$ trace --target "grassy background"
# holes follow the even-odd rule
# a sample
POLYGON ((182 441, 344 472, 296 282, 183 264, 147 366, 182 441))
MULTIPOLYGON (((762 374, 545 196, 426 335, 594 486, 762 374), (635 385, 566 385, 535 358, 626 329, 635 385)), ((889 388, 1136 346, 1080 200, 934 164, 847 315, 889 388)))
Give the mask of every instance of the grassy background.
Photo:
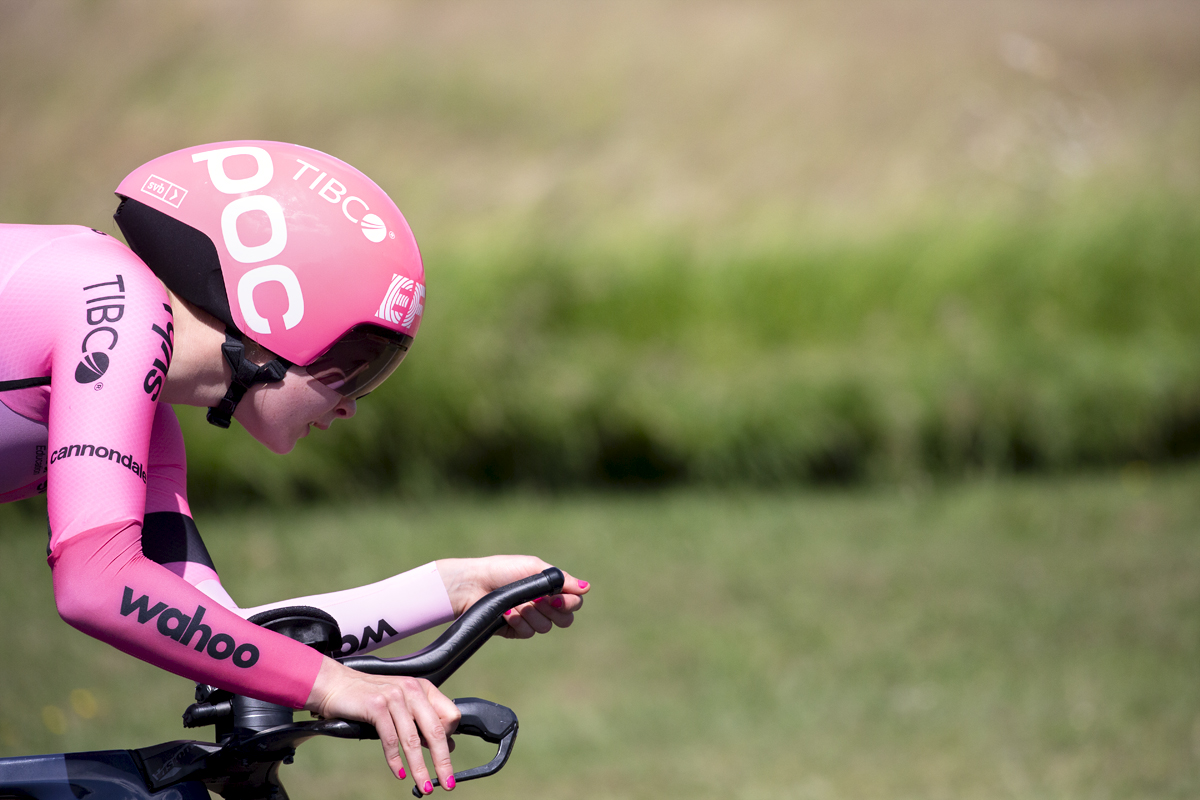
MULTIPOLYGON (((1195 797, 1200 779, 1200 698, 1196 697, 1198 472, 1181 461, 1200 450, 1200 5, 1190 0, 936 0, 551 2, 13 2, 0 3, 0 220, 88 224, 114 233, 112 188, 136 165, 171 149, 222 139, 274 137, 331 151, 372 175, 404 208, 427 257, 429 312, 411 357, 388 385, 362 403, 357 418, 275 459, 238 429, 222 435, 182 408, 197 504, 324 499, 299 511, 201 512, 200 525, 232 591, 244 604, 362 583, 438 556, 534 551, 597 584, 577 629, 526 643, 494 644, 449 689, 512 704, 525 726, 515 759, 501 777, 461 792, 605 797, 1195 797), (669 493, 634 495, 542 491, 669 485, 669 493), (447 491, 460 486, 527 489, 495 496, 447 491)), ((68 629, 55 617, 44 557, 44 516, 32 501, 0 509, 0 754, 137 746, 177 737, 188 685, 68 629)), ((295 797, 355 797, 395 792, 372 744, 310 743, 289 780, 295 797)))
POLYGON ((1179 459, 1200 450, 1197 305, 1200 300, 1200 6, 1186 0, 805 3, 611 2, 575 7, 533 2, 397 3, 4 3, 0 20, 0 219, 33 222, 80 222, 113 231, 111 189, 134 165, 176 147, 226 138, 280 138, 335 152, 377 178, 407 213, 426 254, 430 303, 420 339, 402 373, 363 404, 359 422, 302 444, 298 458, 275 460, 242 434, 223 435, 187 414, 194 498, 275 500, 451 485, 621 486, 682 481, 773 485, 828 481, 921 480, 924 476, 1179 459))
MULTIPOLYGON (((934 491, 864 490, 817 493, 698 493, 558 499, 529 496, 327 506, 301 513, 206 517, 202 528, 227 585, 243 604, 358 584, 434 557, 515 550, 538 552, 596 584, 575 627, 528 642, 495 642, 446 687, 451 696, 475 694, 511 705, 523 721, 519 746, 502 776, 458 789, 466 796, 825 798, 1194 797, 1200 789, 1200 692, 1194 671, 1200 652, 1199 472, 1191 470, 1069 479, 976 481, 934 491)), ((8 571, 1 585, 0 754, 145 745, 180 737, 178 716, 191 693, 188 684, 68 629, 54 614, 47 574, 34 566, 8 571), (96 713, 86 719, 71 704, 77 688, 95 697, 96 713)), ((332 741, 307 744, 285 775, 295 798, 352 798, 408 791, 392 783, 373 744, 332 741)), ((38 564, 44 547, 44 528, 6 509, 0 564, 38 564)), ((463 747, 460 769, 485 755, 463 747)))
POLYGON ((468 485, 629 486, 681 480, 786 485, 801 482, 914 479, 975 471, 1067 469, 1140 460, 1154 462, 1195 456, 1200 448, 1200 208, 1144 199, 1116 210, 918 229, 868 242, 780 250, 706 251, 669 241, 616 250, 542 243, 503 253, 439 259, 444 292, 401 379, 360 404, 359 418, 332 437, 316 437, 268 473, 247 436, 235 446, 190 413, 189 442, 208 444, 192 460, 192 491, 227 497, 252 484, 260 497, 338 496, 372 487, 417 487, 439 480, 468 485))

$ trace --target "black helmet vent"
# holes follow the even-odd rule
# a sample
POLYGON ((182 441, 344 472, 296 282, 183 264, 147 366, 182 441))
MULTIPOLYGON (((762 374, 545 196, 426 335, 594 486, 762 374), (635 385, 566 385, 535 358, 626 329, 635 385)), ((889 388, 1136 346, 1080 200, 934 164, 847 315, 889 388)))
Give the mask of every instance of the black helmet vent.
POLYGON ((202 232, 164 213, 130 198, 122 198, 114 217, 129 246, 174 293, 222 321, 229 329, 238 330, 233 323, 217 250, 209 237, 202 232))

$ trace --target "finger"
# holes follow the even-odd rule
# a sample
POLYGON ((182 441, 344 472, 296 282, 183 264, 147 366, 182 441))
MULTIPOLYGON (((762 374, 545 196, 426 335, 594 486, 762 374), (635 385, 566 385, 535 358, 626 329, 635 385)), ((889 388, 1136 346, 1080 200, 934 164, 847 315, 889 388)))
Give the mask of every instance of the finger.
MULTIPOLYGON (((455 740, 450 736, 448 736, 447 739, 448 748, 451 753, 455 752, 456 746, 455 740)), ((422 737, 422 746, 428 749, 428 745, 423 736, 422 737)))
MULTIPOLYGON (((449 790, 454 786, 453 771, 447 739, 447 730, 442 718, 433 707, 429 698, 424 696, 410 700, 410 708, 414 713, 415 720, 424 735, 436 774, 442 787, 449 790)), ((426 779, 418 779, 418 784, 423 792, 426 779)))
POLYGON ((567 628, 572 625, 574 618, 573 614, 559 612, 555 611, 546 614, 547 618, 551 621, 554 626, 561 628, 567 628))
POLYGON ((539 604, 538 609, 558 627, 569 627, 573 621, 574 610, 571 606, 580 606, 583 600, 574 596, 556 595, 547 599, 545 603, 539 604))
POLYGON ((461 711, 452 699, 447 697, 429 681, 422 681, 425 692, 425 696, 440 719, 448 737, 456 731, 461 718, 461 711))
POLYGON ((568 627, 571 623, 572 614, 565 614, 559 609, 565 602, 562 596, 557 596, 542 598, 535 603, 535 610, 546 618, 552 625, 560 627, 568 627), (558 602, 558 606, 554 605, 558 602))
POLYGON ((400 747, 407 762, 412 779, 421 791, 427 793, 424 788, 429 779, 428 771, 421 752, 422 748, 421 734, 411 715, 411 711, 405 704, 398 704, 391 708, 393 720, 398 734, 400 747))
POLYGON ((385 712, 370 722, 375 726, 380 739, 385 758, 392 772, 397 778, 402 779, 407 777, 400 754, 399 745, 399 736, 390 714, 385 712))
POLYGON ((577 595, 581 595, 587 593, 590 589, 591 584, 587 581, 580 580, 572 576, 564 571, 564 583, 562 591, 564 594, 577 595))
POLYGON ((523 618, 517 609, 509 610, 505 615, 505 619, 509 627, 502 630, 502 634, 507 638, 524 639, 530 638, 535 635, 535 631, 523 618))
POLYGON ((550 631, 553 626, 552 622, 540 611, 538 607, 541 603, 524 605, 518 609, 520 615, 529 626, 539 633, 546 633, 550 631))
POLYGON ((580 596, 568 594, 560 594, 549 597, 551 607, 567 613, 573 613, 579 610, 584 603, 584 599, 580 596))

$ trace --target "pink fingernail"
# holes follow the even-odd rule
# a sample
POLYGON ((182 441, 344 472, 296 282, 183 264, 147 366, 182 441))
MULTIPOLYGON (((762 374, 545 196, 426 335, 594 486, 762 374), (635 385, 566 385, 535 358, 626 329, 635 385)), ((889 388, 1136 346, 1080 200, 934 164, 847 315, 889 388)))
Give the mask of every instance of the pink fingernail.
POLYGON ((586 581, 578 581, 578 586, 579 584, 580 589, 587 589, 589 585, 590 584, 586 581))
POLYGON ((509 616, 513 613, 511 609, 504 611, 504 616, 509 616))
POLYGON ((406 778, 406 771, 402 766, 397 773, 397 777, 400 779, 406 778))
POLYGON ((427 780, 424 785, 423 790, 426 795, 432 793, 433 787, 431 780, 427 780))
POLYGON ((551 601, 551 605, 556 608, 561 608, 564 602, 562 596, 555 596, 551 601))
POLYGON ((452 775, 448 777, 445 783, 447 790, 451 790, 455 788, 456 784, 455 777, 452 775))
POLYGON ((537 603, 542 601, 546 598, 543 596, 544 597, 538 597, 532 602, 537 603))

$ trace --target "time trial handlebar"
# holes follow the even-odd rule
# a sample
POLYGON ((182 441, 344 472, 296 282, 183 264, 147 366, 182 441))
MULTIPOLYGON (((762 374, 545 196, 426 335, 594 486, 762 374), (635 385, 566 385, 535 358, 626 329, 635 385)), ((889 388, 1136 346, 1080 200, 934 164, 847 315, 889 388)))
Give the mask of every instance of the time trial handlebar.
MULTIPOLYGON (((351 739, 379 738, 375 729, 368 723, 338 719, 293 722, 291 708, 234 695, 206 685, 197 686, 197 701, 184 714, 185 727, 217 725, 218 743, 172 742, 136 751, 149 776, 147 785, 156 791, 184 780, 200 780, 224 797, 279 797, 278 762, 290 759, 299 743, 317 736, 351 739)), ((439 686, 505 624, 504 612, 523 603, 562 591, 565 578, 561 570, 551 567, 539 574, 508 584, 480 598, 426 648, 398 659, 367 656, 334 656, 340 663, 364 673, 425 678, 439 686)), ((499 747, 489 763, 456 773, 457 783, 498 773, 510 757, 519 726, 513 710, 479 698, 469 697, 454 700, 462 716, 456 734, 478 737, 499 747)), ((288 607, 258 614, 250 620, 328 653, 341 642, 335 620, 314 607, 288 607)), ((424 794, 415 786, 412 793, 419 799, 424 794)))
POLYGON ((504 586, 480 598, 428 646, 417 652, 399 658, 382 658, 371 656, 349 656, 335 657, 339 662, 352 669, 370 674, 424 678, 439 686, 495 633, 505 625, 504 612, 516 606, 562 590, 565 578, 561 570, 552 566, 540 573, 504 586))

